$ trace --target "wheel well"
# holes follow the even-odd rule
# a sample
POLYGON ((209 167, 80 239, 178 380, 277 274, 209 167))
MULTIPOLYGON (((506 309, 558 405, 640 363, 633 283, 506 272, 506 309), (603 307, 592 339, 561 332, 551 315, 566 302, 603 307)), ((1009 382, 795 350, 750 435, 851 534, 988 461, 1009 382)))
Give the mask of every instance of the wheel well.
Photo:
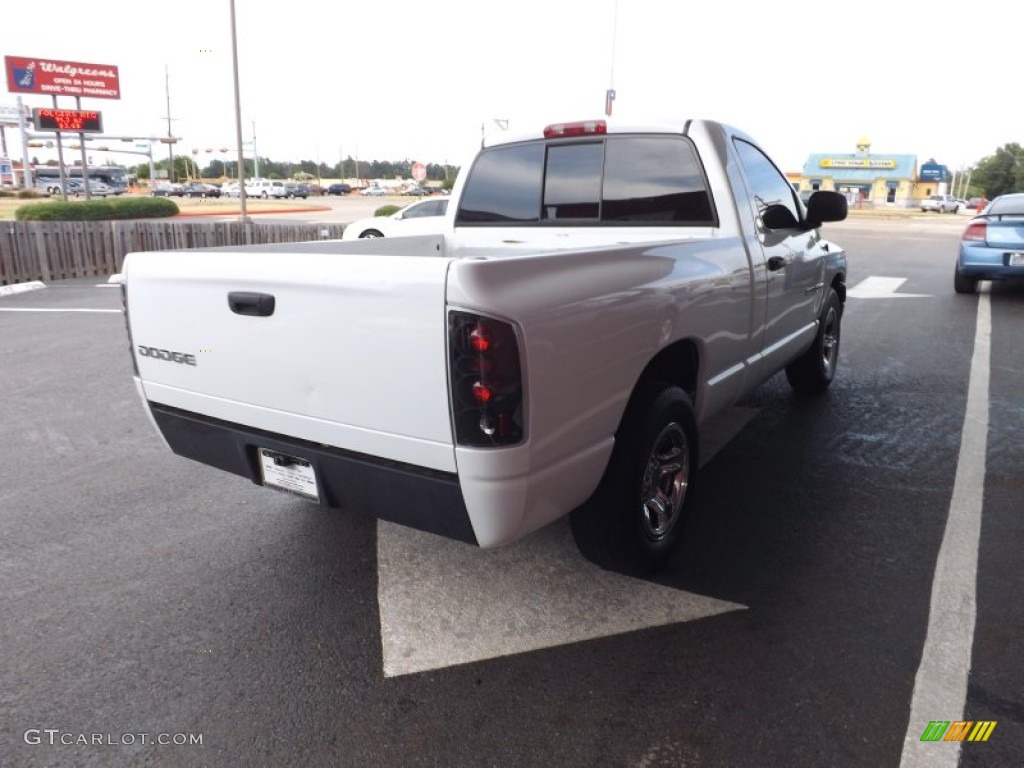
POLYGON ((844 275, 837 274, 833 280, 831 286, 836 292, 841 303, 845 305, 846 297, 846 284, 844 275))
POLYGON ((662 350, 648 363, 634 387, 634 394, 644 381, 652 379, 678 385, 684 389, 695 403, 699 368, 699 354, 696 344, 689 340, 681 340, 662 350))

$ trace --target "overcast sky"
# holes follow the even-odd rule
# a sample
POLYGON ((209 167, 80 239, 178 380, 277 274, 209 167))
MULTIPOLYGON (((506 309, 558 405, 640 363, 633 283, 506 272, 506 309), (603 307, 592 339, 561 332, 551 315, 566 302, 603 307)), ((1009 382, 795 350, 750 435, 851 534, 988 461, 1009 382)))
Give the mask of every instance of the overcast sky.
MULTIPOLYGON (((1024 110, 1019 93, 1024 3, 999 0, 982 4, 863 0, 857 2, 621 0, 611 0, 291 0, 236 0, 244 141, 255 131, 259 155, 277 160, 319 159, 334 164, 341 153, 367 159, 465 163, 479 145, 481 123, 498 132, 494 119, 508 120, 511 128, 524 131, 552 122, 603 116, 605 91, 611 83, 617 92, 613 115, 628 119, 706 117, 734 124, 757 139, 785 170, 799 170, 811 152, 849 152, 862 135, 871 139, 873 153, 907 153, 960 168, 1011 142, 1024 143, 1024 110)), ((83 99, 83 108, 102 110, 107 134, 167 135, 165 65, 168 69, 174 134, 183 138, 179 151, 199 149, 201 162, 235 146, 229 0, 132 0, 19 2, 3 2, 4 54, 114 65, 120 69, 121 100, 83 99)), ((9 153, 21 157, 17 131, 7 128, 9 153)), ((31 107, 51 107, 50 96, 30 95, 24 101, 31 107)), ((5 85, 0 104, 15 104, 5 85)), ((120 154, 116 160, 131 165, 139 159, 120 154)), ((32 154, 47 159, 46 149, 32 149, 32 154)))

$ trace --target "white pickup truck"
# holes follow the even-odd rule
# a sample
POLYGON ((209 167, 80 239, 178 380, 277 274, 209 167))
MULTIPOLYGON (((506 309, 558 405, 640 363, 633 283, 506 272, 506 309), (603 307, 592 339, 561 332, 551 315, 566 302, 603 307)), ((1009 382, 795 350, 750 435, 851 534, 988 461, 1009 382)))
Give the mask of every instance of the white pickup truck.
POLYGON ((845 218, 846 200, 834 192, 818 192, 803 206, 784 175, 750 137, 718 122, 696 121, 624 127, 603 120, 562 124, 488 145, 460 175, 440 235, 130 254, 125 264, 123 289, 138 392, 171 451, 327 505, 361 512, 485 547, 507 544, 571 512, 573 534, 584 554, 606 567, 642 574, 662 566, 680 537, 698 469, 698 432, 705 421, 783 369, 798 392, 822 392, 835 376, 846 287, 846 255, 818 233, 823 222, 845 218))

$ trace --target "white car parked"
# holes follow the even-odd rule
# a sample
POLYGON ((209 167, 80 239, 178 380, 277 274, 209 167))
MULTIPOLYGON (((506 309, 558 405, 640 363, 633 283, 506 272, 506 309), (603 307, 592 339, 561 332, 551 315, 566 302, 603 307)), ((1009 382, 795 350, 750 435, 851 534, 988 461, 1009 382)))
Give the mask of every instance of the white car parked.
POLYGON ((247 197, 257 197, 265 199, 270 198, 283 198, 287 197, 287 190, 283 181, 279 180, 260 179, 246 180, 245 187, 247 197))
POLYGON ((448 198, 424 200, 410 205, 389 216, 377 217, 359 220, 350 224, 345 228, 342 239, 347 240, 362 238, 372 238, 431 234, 439 233, 444 226, 448 205, 448 198))

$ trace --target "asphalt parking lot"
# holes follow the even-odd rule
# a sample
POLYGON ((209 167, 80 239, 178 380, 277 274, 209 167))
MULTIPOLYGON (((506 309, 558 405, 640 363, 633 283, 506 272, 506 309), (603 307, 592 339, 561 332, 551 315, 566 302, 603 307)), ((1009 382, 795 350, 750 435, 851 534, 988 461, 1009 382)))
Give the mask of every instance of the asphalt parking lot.
POLYGON ((824 230, 850 253, 850 275, 839 376, 827 396, 810 402, 794 397, 782 377, 774 378, 708 429, 708 451, 684 545, 666 573, 649 582, 600 571, 577 555, 565 524, 556 524, 509 548, 484 551, 375 521, 355 510, 327 510, 169 454, 150 424, 135 392, 118 292, 96 280, 72 280, 0 299, 0 389, 5 400, 0 442, 0 764, 22 766, 206 765, 483 766, 845 766, 952 765, 975 766, 1019 766, 1024 749, 1024 670, 1017 656, 1024 625, 1020 552, 1024 539, 1024 344, 1024 289, 1000 284, 975 297, 954 295, 951 275, 962 218, 933 216, 896 220, 850 220, 824 230), (921 743, 929 721, 996 721, 985 743, 921 743), (938 615, 965 619, 935 626, 938 615))

